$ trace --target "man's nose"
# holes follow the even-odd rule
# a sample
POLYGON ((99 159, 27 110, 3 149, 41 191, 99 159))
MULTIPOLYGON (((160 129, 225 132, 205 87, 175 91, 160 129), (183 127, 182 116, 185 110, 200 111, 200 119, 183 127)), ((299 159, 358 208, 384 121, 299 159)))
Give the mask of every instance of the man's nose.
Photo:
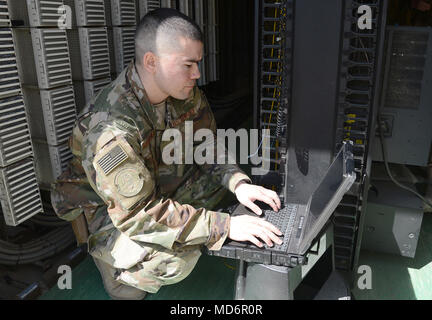
POLYGON ((194 80, 199 79, 201 75, 199 69, 198 64, 194 64, 193 70, 191 76, 192 79, 194 80))

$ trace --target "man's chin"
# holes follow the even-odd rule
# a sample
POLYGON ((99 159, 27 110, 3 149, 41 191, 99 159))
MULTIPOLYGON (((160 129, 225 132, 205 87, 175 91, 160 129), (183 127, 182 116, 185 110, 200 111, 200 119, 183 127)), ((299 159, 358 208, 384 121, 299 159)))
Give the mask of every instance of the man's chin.
POLYGON ((192 90, 193 88, 185 90, 181 93, 174 95, 172 95, 172 97, 178 100, 184 100, 188 99, 191 95, 192 90))

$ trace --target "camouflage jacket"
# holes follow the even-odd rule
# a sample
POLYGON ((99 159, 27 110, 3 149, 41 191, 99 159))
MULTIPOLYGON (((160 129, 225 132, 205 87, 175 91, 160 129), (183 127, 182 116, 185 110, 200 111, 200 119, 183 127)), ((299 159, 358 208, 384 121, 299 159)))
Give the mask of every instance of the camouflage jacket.
POLYGON ((78 117, 70 142, 70 146, 74 157, 67 171, 61 176, 53 187, 52 200, 57 213, 61 218, 71 221, 83 212, 86 216, 91 234, 89 241, 89 251, 102 244, 103 232, 111 222, 116 229, 131 240, 158 245, 171 250, 178 246, 202 244, 213 250, 219 250, 228 234, 229 222, 229 214, 211 211, 201 208, 195 208, 185 203, 179 203, 169 197, 197 168, 232 192, 240 180, 251 180, 235 165, 204 164, 200 166, 193 164, 178 164, 166 165, 161 158, 162 150, 169 142, 161 141, 163 132, 168 128, 178 128, 184 138, 186 120, 193 121, 193 132, 201 128, 210 128, 215 135, 216 131, 215 119, 204 95, 196 86, 187 100, 167 99, 167 121, 158 115, 156 108, 149 103, 133 61, 113 82, 92 98, 78 117), (102 213, 106 205, 109 219, 102 213))

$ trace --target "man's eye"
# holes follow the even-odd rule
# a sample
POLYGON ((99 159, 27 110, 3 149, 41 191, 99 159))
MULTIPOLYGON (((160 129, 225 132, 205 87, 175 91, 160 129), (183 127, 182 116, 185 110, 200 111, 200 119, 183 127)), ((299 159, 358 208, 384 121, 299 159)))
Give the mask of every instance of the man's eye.
POLYGON ((192 67, 192 64, 186 64, 185 66, 188 68, 192 67))

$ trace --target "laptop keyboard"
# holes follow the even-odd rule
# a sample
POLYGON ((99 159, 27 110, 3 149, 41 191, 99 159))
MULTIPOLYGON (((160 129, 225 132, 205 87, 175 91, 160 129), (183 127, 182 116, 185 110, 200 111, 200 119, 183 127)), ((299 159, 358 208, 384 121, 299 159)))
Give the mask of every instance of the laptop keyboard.
POLYGON ((283 234, 284 238, 283 243, 279 245, 274 243, 273 247, 269 247, 268 245, 264 243, 265 248, 274 250, 283 251, 288 251, 288 245, 291 234, 293 232, 298 206, 297 204, 289 204, 277 212, 275 212, 272 210, 263 210, 264 215, 264 219, 269 222, 276 226, 283 234))

